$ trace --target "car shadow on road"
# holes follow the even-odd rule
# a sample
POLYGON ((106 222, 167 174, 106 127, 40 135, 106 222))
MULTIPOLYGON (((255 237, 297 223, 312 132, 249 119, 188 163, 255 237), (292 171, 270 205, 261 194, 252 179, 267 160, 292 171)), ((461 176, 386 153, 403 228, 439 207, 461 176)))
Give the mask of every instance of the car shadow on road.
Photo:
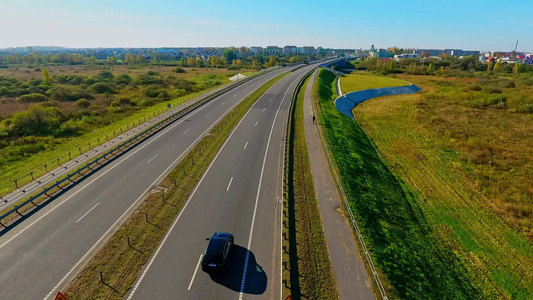
POLYGON ((238 245, 233 245, 230 255, 230 262, 229 269, 224 273, 216 273, 210 274, 211 279, 215 282, 237 292, 240 292, 242 283, 244 267, 247 253, 249 252, 248 262, 246 274, 246 278, 243 292, 246 294, 252 294, 259 295, 265 292, 267 284, 267 277, 261 266, 257 264, 254 253, 243 247, 238 245))

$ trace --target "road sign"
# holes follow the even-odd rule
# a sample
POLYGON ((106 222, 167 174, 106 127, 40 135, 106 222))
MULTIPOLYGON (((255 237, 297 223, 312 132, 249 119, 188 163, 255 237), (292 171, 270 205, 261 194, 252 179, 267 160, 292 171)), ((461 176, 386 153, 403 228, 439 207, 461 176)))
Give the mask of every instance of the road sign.
POLYGON ((60 292, 59 291, 55 299, 56 300, 69 300, 60 292))

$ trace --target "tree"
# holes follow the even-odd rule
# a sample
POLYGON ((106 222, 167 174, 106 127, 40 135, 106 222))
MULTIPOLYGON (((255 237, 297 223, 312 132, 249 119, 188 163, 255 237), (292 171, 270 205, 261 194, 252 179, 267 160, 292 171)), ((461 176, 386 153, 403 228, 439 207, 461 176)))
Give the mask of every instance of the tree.
POLYGON ((189 66, 191 67, 195 65, 195 59, 191 57, 190 56, 187 60, 188 67, 189 66))
POLYGON ((515 74, 519 73, 519 65, 520 64, 516 63, 515 64, 513 67, 513 73, 515 73, 515 74))
POLYGON ((433 63, 430 63, 426 70, 428 74, 433 75, 435 72, 435 67, 433 63))
POLYGON ((187 65, 187 63, 185 57, 182 56, 180 60, 180 66, 182 67, 186 67, 187 65))
POLYGON ((44 67, 42 69, 43 84, 47 85, 51 85, 52 83, 48 70, 44 67))
POLYGON ((396 47, 390 47, 386 49, 388 50, 386 51, 391 52, 395 54, 400 54, 401 52, 401 51, 398 47, 394 46, 396 47))
POLYGON ((270 56, 269 61, 265 64, 267 68, 268 67, 273 67, 276 63, 275 57, 274 56, 270 56))
POLYGON ((215 55, 210 57, 210 62, 211 66, 216 66, 221 64, 222 62, 219 56, 218 56, 215 55))
POLYGON ((201 57, 197 57, 195 60, 195 63, 196 67, 201 67, 202 65, 202 61, 201 57))
POLYGON ((142 55, 140 54, 138 54, 136 58, 136 62, 139 63, 143 63, 144 60, 142 55))
POLYGON ((231 63, 233 60, 237 58, 237 56, 234 51, 234 48, 232 47, 228 48, 227 48, 223 51, 222 56, 223 57, 225 58, 227 63, 231 63))
POLYGON ((493 70, 494 66, 494 63, 492 61, 488 61, 490 62, 487 62, 487 71, 489 71, 489 72, 493 70))
POLYGON ((501 62, 497 62, 494 66, 493 71, 496 72, 501 72, 502 70, 502 64, 501 62))
POLYGON ((124 62, 124 63, 129 64, 133 64, 135 61, 135 59, 133 55, 134 54, 128 53, 125 55, 124 62))

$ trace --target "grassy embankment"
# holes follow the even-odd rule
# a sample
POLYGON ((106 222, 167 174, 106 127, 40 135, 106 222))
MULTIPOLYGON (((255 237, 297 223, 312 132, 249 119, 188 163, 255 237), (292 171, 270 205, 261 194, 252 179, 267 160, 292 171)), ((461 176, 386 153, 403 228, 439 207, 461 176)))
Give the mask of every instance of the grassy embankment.
POLYGON ((533 89, 525 78, 467 78, 461 79, 424 76, 400 76, 424 88, 421 94, 379 98, 365 103, 354 109, 354 114, 376 145, 391 170, 416 193, 415 205, 420 208, 437 237, 473 275, 476 283, 484 298, 515 299, 533 299, 533 246, 526 236, 533 237, 533 192, 531 188, 533 163, 533 115, 519 112, 527 110, 527 97, 533 95, 533 89))
POLYGON ((354 74, 348 74, 344 77, 340 77, 341 88, 343 93, 347 93, 367 89, 372 89, 377 88, 384 87, 405 86, 411 84, 403 80, 391 78, 389 77, 373 76, 354 74))
MULTIPOLYGON (((118 90, 118 94, 110 96, 94 95, 95 99, 90 101, 91 105, 85 112, 76 106, 76 102, 56 102, 55 105, 67 115, 79 114, 83 115, 90 111, 91 117, 83 116, 72 125, 80 131, 74 135, 58 136, 54 135, 46 136, 31 136, 3 141, 0 147, 0 159, 2 163, 0 169, 0 195, 15 189, 14 180, 18 180, 19 186, 31 181, 31 171, 35 178, 45 173, 44 164, 50 170, 57 166, 59 157, 59 163, 63 163, 80 154, 132 128, 149 119, 166 111, 169 104, 173 107, 177 107, 206 92, 215 88, 220 85, 162 102, 143 107, 139 105, 135 107, 124 105, 120 114, 106 112, 105 107, 109 106, 113 99, 122 98, 134 99, 141 96, 146 85, 126 87, 118 90)), ((235 71, 222 70, 207 70, 187 69, 187 73, 173 73, 171 67, 157 67, 149 70, 155 72, 157 78, 176 78, 173 80, 188 80, 202 86, 214 80, 226 85, 229 81, 226 75, 233 75, 235 71)), ((59 76, 74 72, 76 76, 96 76, 103 69, 87 66, 59 66, 50 68, 50 76, 59 76)), ((14 113, 27 110, 33 103, 20 103, 4 99, 0 106, 1 119, 8 116, 8 113, 14 113)), ((28 80, 41 75, 32 71, 29 75, 20 68, 1 70, 0 75, 10 76, 22 80, 28 80)), ((124 66, 111 68, 111 71, 120 72, 117 76, 126 74, 143 76, 145 69, 128 69, 124 66)), ((72 88, 67 84, 54 83, 54 87, 72 88)))
POLYGON ((308 77, 303 85, 297 90, 297 94, 292 105, 289 128, 289 140, 286 159, 287 163, 286 171, 287 187, 285 196, 284 219, 284 234, 285 238, 283 242, 284 251, 283 260, 286 264, 284 269, 283 276, 285 282, 284 297, 291 294, 293 299, 339 299, 325 238, 311 171, 305 135, 303 110, 304 92, 307 84, 311 84, 308 77))
POLYGON ((167 190, 163 193, 152 193, 127 220, 123 225, 93 258, 66 291, 66 296, 70 299, 122 299, 138 276, 158 245, 200 178, 233 129, 246 113, 266 90, 288 73, 285 73, 269 81, 234 108, 232 112, 214 127, 167 177, 163 180, 159 186, 167 190), (99 280, 102 271, 105 283, 99 280))
POLYGON ((351 205, 367 242, 391 299, 476 299, 493 292, 484 293, 483 288, 484 282, 475 281, 472 274, 447 245, 441 244, 438 232, 432 228, 425 215, 418 205, 416 192, 405 185, 391 172, 362 128, 357 122, 341 114, 335 109, 333 101, 335 88, 333 84, 335 77, 329 72, 322 70, 319 74, 317 86, 321 110, 320 120, 324 127, 337 164, 341 172, 343 184, 351 205))

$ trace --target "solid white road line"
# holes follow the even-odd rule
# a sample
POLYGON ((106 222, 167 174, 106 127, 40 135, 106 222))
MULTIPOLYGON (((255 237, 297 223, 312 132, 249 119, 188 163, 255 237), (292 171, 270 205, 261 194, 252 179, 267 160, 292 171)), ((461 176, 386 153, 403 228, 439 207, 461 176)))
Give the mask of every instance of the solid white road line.
POLYGON ((257 190, 256 198, 255 203, 254 210, 250 227, 250 232, 248 241, 244 267, 242 280, 240 289, 239 300, 243 299, 245 285, 250 253, 251 245, 253 234, 257 210, 261 188, 263 176, 269 148, 273 132, 279 112, 287 94, 292 86, 296 81, 293 81, 287 90, 280 103, 276 112, 271 128, 269 135, 263 160, 259 182, 257 190))
POLYGON ((87 215, 95 208, 100 204, 100 202, 95 205, 87 212, 76 221, 76 223, 77 223, 87 215))
POLYGON ((247 141, 244 147, 244 149, 246 149, 248 144, 248 143, 247 141))
POLYGON ((200 265, 203 255, 204 254, 201 254, 196 267, 192 277, 190 283, 188 287, 188 290, 190 290, 194 281, 196 275, 200 265))
POLYGON ((227 187, 227 191, 229 191, 229 189, 233 180, 233 178, 232 176, 227 187))
POLYGON ((154 157, 149 160, 148 160, 146 164, 148 164, 159 155, 157 153, 154 157))
POLYGON ((183 134, 186 134, 190 129, 191 128, 187 129, 184 133, 183 131, 183 134))
POLYGON ((255 124, 256 127, 258 123, 258 120, 255 124))

